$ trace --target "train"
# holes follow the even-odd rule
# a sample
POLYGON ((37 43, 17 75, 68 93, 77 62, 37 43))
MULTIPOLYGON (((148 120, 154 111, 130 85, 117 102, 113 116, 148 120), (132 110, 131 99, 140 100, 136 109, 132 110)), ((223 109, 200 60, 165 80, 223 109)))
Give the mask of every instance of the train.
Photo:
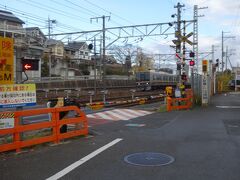
POLYGON ((136 80, 136 86, 137 90, 141 90, 144 91, 160 89, 160 90, 164 90, 166 86, 173 86, 175 87, 179 81, 179 76, 175 75, 165 72, 159 71, 161 72, 150 71, 146 71, 144 72, 136 72, 135 76, 136 80))

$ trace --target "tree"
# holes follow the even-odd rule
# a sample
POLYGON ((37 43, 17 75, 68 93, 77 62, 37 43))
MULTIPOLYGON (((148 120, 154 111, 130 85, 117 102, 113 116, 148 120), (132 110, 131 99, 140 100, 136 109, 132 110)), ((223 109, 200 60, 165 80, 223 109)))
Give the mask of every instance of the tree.
POLYGON ((139 49, 135 60, 136 66, 136 70, 139 71, 146 71, 152 69, 154 69, 154 59, 152 57, 148 56, 142 52, 142 49, 139 49))
POLYGON ((48 55, 44 55, 42 59, 43 61, 43 63, 41 65, 41 77, 49 77, 49 60, 48 55))

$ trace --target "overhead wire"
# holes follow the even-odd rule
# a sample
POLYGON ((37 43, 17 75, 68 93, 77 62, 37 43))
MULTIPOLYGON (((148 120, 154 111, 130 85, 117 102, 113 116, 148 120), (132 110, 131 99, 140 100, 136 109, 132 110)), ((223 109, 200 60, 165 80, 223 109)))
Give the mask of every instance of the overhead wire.
MULTIPOLYGON (((1 4, 0 3, 0 7, 1 7, 5 9, 9 10, 15 13, 19 16, 25 18, 29 20, 32 20, 28 23, 30 24, 37 25, 41 27, 43 27, 43 22, 46 26, 46 24, 48 20, 45 19, 45 18, 35 15, 28 13, 25 12, 17 9, 8 7, 9 6, 5 6, 1 4), (31 22, 33 21, 34 21, 35 22, 31 22), (33 23, 36 22, 38 23, 33 23)), ((82 30, 78 28, 72 26, 66 25, 60 22, 58 22, 57 27, 55 27, 55 31, 56 30, 59 30, 57 29, 56 28, 59 28, 69 30, 74 30, 72 29, 78 30, 82 30)), ((61 32, 63 32, 62 30, 61 32)))

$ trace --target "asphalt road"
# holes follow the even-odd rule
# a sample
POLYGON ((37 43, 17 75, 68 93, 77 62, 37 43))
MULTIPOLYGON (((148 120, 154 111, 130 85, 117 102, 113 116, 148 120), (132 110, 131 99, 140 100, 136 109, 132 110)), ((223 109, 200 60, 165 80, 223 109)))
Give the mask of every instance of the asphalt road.
POLYGON ((197 107, 192 110, 156 113, 134 119, 127 121, 121 121, 95 126, 90 129, 91 135, 84 138, 77 138, 69 140, 62 144, 55 146, 48 145, 35 147, 22 154, 14 155, 13 153, 0 155, 0 175, 2 180, 21 180, 54 179, 57 174, 60 179, 105 180, 213 180, 240 180, 240 94, 215 95, 208 107, 197 107), (138 166, 129 164, 124 161, 124 157, 130 154, 140 152, 154 152, 168 154, 176 159, 173 163, 163 166, 138 166), (130 123, 141 124, 141 127, 137 127, 125 126, 130 123))

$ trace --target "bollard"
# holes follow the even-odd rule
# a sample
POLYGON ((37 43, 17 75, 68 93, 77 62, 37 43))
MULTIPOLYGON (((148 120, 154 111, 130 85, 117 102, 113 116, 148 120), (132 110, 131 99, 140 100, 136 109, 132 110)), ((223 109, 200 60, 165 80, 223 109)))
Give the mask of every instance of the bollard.
POLYGON ((55 88, 55 95, 58 95, 58 92, 59 88, 55 88))
POLYGON ((76 88, 77 93, 77 97, 80 97, 80 94, 81 88, 76 88))
POLYGON ((132 100, 134 100, 134 93, 137 91, 134 89, 130 89, 131 94, 132 96, 132 100))
POLYGON ((49 90, 48 89, 44 90, 45 92, 45 98, 49 97, 48 96, 49 90))
POLYGON ((94 91, 88 91, 89 99, 90 97, 89 103, 92 104, 92 98, 94 94, 94 91))
POLYGON ((103 102, 105 105, 106 101, 106 95, 108 94, 108 90, 102 90, 101 92, 103 95, 103 102))

